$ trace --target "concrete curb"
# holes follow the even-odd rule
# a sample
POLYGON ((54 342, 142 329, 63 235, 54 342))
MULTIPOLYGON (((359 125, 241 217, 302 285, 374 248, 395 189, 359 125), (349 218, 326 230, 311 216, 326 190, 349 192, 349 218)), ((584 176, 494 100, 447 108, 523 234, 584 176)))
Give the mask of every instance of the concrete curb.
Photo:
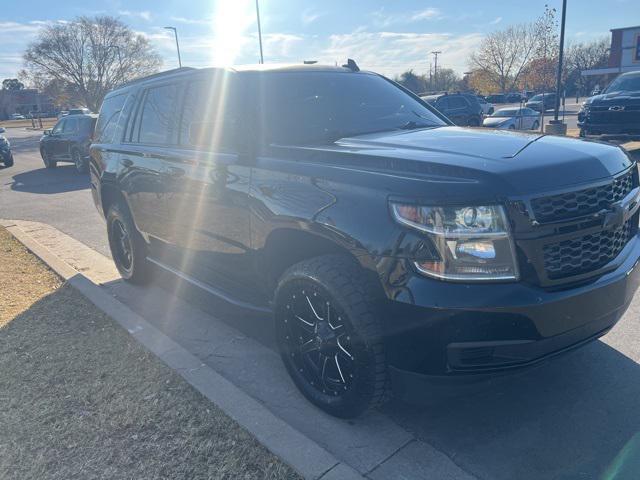
POLYGON ((14 224, 7 222, 4 227, 29 250, 101 310, 121 325, 138 341, 179 374, 191 385, 247 430, 262 444, 305 478, 326 480, 337 479, 347 480, 364 478, 354 469, 338 460, 335 456, 276 416, 260 403, 227 380, 119 301, 102 288, 64 262, 46 247, 36 241, 14 224))

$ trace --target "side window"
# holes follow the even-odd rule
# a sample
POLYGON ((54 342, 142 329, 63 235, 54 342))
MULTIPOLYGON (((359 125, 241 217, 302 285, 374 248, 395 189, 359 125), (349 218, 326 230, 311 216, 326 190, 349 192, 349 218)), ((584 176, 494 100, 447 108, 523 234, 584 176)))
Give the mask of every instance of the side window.
MULTIPOLYGON (((177 141, 177 130, 178 118, 176 105, 179 89, 177 84, 168 84, 160 86, 149 88, 146 93, 141 109, 140 122, 138 134, 138 142, 152 144, 176 145, 177 141)), ((201 108, 209 108, 204 105, 201 102, 201 108)))
POLYGON ((223 78, 226 74, 219 74, 205 79, 192 81, 188 84, 183 105, 180 128, 180 144, 189 147, 205 148, 215 151, 234 151, 235 141, 234 134, 237 122, 237 113, 233 83, 223 78))
POLYGON ((60 134, 62 131, 66 122, 66 119, 60 119, 62 120, 58 121, 52 130, 52 134, 60 134))
POLYGON ((121 112, 127 98, 127 94, 121 94, 105 99, 101 107, 95 131, 95 138, 96 143, 112 143, 117 138, 116 131, 121 112))
POLYGON ((449 101, 449 108, 454 109, 462 109, 467 108, 467 103, 464 98, 460 97, 452 97, 448 99, 449 101))
POLYGON ((450 108, 449 103, 449 99, 446 97, 442 97, 436 102, 436 106, 438 110, 445 111, 449 109, 450 108))
POLYGON ((62 131, 66 134, 74 133, 78 131, 78 119, 76 118, 67 118, 62 131))

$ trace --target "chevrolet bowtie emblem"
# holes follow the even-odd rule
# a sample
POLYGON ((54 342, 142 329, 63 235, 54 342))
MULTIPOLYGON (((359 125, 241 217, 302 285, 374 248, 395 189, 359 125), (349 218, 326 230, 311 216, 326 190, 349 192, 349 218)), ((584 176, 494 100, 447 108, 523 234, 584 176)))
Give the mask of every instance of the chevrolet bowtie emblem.
POLYGON ((609 107, 610 112, 611 111, 623 111, 625 108, 625 106, 616 105, 614 106, 609 107))

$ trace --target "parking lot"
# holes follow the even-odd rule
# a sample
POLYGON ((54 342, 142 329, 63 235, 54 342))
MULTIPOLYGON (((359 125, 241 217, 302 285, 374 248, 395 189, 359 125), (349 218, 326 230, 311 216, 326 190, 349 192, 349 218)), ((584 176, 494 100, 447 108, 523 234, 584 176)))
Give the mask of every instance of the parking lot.
MULTIPOLYGON (((580 350, 525 371, 470 385, 428 385, 423 393, 404 400, 396 399, 383 409, 350 422, 327 416, 308 403, 293 386, 273 347, 270 318, 245 312, 191 289, 176 287, 175 280, 163 276, 150 287, 135 287, 118 280, 104 286, 117 298, 294 427, 364 475, 382 479, 418 478, 539 479, 636 478, 640 467, 640 413, 636 407, 640 392, 640 300, 636 298, 620 323, 606 336, 580 350)), ((15 167, 0 169, 0 219, 28 220, 48 224, 102 255, 109 256, 104 224, 92 204, 87 176, 76 173, 72 165, 61 164, 56 170, 45 170, 38 152, 39 132, 11 128, 6 133, 14 148, 15 167)))

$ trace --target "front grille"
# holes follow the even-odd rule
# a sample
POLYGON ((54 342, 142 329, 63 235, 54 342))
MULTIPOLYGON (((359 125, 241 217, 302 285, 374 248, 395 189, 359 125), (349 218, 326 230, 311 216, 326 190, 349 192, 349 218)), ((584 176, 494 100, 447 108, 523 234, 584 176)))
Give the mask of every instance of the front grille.
POLYGON ((553 280, 589 272, 601 268, 618 256, 630 239, 632 234, 632 221, 627 221, 624 225, 612 231, 602 231, 584 236, 560 242, 548 244, 543 247, 544 265, 548 278, 553 280))
POLYGON ((633 181, 632 170, 618 177, 608 184, 567 193, 533 199, 531 204, 535 218, 540 223, 565 220, 595 213, 610 208, 611 204, 624 198, 633 189, 633 181))

